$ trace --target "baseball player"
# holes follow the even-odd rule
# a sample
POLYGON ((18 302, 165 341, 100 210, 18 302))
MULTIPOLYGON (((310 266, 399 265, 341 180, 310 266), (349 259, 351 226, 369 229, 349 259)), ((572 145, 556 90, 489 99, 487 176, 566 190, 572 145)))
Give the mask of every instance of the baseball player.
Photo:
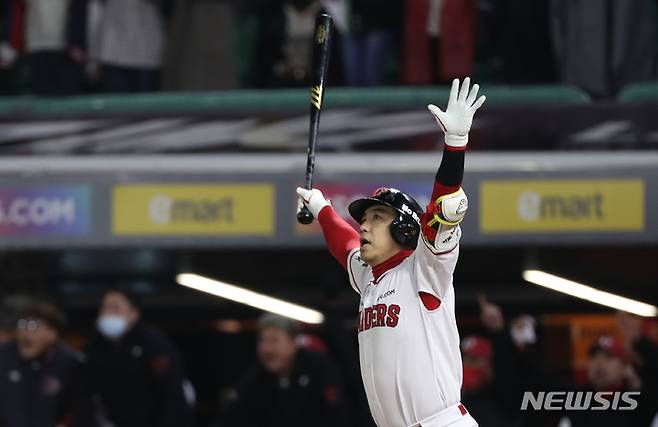
POLYGON ((466 78, 460 88, 459 80, 453 81, 446 112, 433 105, 427 106, 445 133, 445 145, 442 160, 436 175, 431 201, 424 211, 410 195, 391 188, 381 188, 370 197, 353 201, 349 206, 350 215, 360 224, 358 232, 340 218, 319 190, 298 188, 297 192, 321 225, 329 250, 347 271, 351 285, 360 296, 358 330, 361 372, 371 412, 378 427, 473 427, 478 425, 460 401, 462 374, 460 343, 455 316, 455 298, 452 277, 457 260, 461 230, 459 225, 469 204, 461 187, 465 151, 474 113, 485 101, 484 95, 476 100, 479 88, 477 84, 469 91, 470 79, 466 78))

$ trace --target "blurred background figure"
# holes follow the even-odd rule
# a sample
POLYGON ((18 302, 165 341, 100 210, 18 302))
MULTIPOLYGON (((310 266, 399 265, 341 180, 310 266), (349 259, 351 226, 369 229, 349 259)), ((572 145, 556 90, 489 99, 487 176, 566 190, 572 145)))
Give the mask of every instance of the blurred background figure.
POLYGON ((631 411, 571 411, 567 417, 572 427, 596 425, 601 426, 649 426, 656 415, 658 398, 658 346, 649 339, 643 330, 643 318, 624 312, 617 312, 618 328, 621 334, 621 339, 606 335, 599 337, 589 350, 589 359, 587 365, 587 384, 583 387, 587 391, 634 391, 640 393, 632 397, 638 401, 638 407, 631 411))
POLYGON ((562 80, 578 86, 596 98, 606 98, 616 95, 622 87, 631 83, 656 79, 656 10, 657 6, 655 0, 645 0, 610 2, 603 0, 596 0, 584 2, 575 2, 567 0, 552 0, 550 5, 553 46, 557 57, 559 70, 562 80))
POLYGON ((167 22, 165 18, 171 9, 171 0, 96 0, 102 8, 98 25, 92 32, 99 52, 93 52, 94 60, 101 65, 101 75, 104 90, 116 93, 141 92, 151 92, 159 89, 166 41, 167 22))
POLYGON ((374 0, 346 0, 347 26, 345 33, 342 37, 343 69, 344 83, 348 86, 378 86, 386 83, 387 74, 390 74, 389 68, 398 68, 399 56, 399 39, 401 27, 401 18, 403 11, 403 0, 390 0, 386 2, 386 7, 381 7, 381 2, 374 0))
POLYGON ((0 46, 0 68, 10 68, 20 55, 24 55, 29 68, 32 92, 38 95, 74 95, 82 92, 83 76, 83 65, 86 59, 87 0, 5 0, 3 4, 4 10, 0 46))
MULTIPOLYGON (((255 54, 253 45, 259 23, 250 18, 257 16, 260 1, 210 0, 176 0, 169 20, 165 60, 163 70, 163 90, 177 90, 224 90, 237 88, 242 63, 250 68, 255 54)), ((250 80, 246 85, 253 86, 250 80)))
POLYGON ((516 426, 521 425, 517 405, 521 387, 520 380, 522 367, 518 365, 510 334, 507 330, 501 308, 490 302, 483 296, 479 297, 481 323, 484 328, 483 335, 471 335, 463 338, 461 346, 462 350, 464 372, 462 390, 462 402, 478 421, 481 425, 494 426, 516 426))
POLYGON ((86 350, 89 365, 91 390, 94 395, 98 417, 102 425, 121 427, 186 427, 192 425, 192 403, 187 392, 189 386, 185 380, 182 364, 176 348, 161 332, 143 321, 135 298, 126 292, 118 290, 109 290, 104 295, 98 313, 97 324, 98 334, 93 337, 86 350))
POLYGON ((13 5, 13 0, 4 1, 0 9, 0 69, 7 69, 13 64, 16 58, 17 54, 15 49, 11 42, 11 21, 12 23, 11 15, 15 8, 13 5))
POLYGON ((407 0, 404 27, 404 53, 402 83, 412 85, 429 85, 447 82, 453 79, 473 75, 476 45, 476 0, 407 0))
POLYGON ((256 84, 261 87, 295 87, 307 85, 309 81, 312 48, 313 44, 312 39, 316 14, 322 9, 321 2, 313 0, 277 0, 262 3, 261 16, 262 16, 255 68, 257 73, 256 84))
POLYGON ((53 305, 41 302, 32 304, 21 313, 16 325, 15 340, 0 345, 0 426, 12 427, 60 426, 81 427, 93 426, 89 391, 85 385, 86 381, 82 356, 59 340, 65 321, 64 315, 53 305))
POLYGON ((300 326, 295 321, 273 314, 264 314, 259 321, 259 332, 257 348, 259 363, 247 373, 236 388, 229 393, 226 419, 222 426, 241 427, 299 427, 311 425, 320 427, 351 426, 347 413, 347 403, 343 389, 342 380, 332 361, 323 353, 299 348, 296 339, 300 331, 300 326))
MULTIPOLYGON (((590 348, 587 369, 588 384, 584 386, 585 391, 597 392, 602 391, 642 391, 642 382, 630 362, 630 355, 621 341, 615 339, 609 336, 601 336, 594 345, 590 348)), ((642 406, 646 405, 645 397, 641 396, 640 405, 636 411, 614 411, 610 410, 588 411, 570 411, 567 417, 568 421, 563 420, 563 425, 568 425, 573 427, 590 426, 594 425, 603 427, 608 426, 624 427, 649 425, 650 419, 643 419, 642 406)))
POLYGON ((0 345, 13 340, 15 335, 16 323, 16 319, 9 306, 3 301, 0 305, 0 345))

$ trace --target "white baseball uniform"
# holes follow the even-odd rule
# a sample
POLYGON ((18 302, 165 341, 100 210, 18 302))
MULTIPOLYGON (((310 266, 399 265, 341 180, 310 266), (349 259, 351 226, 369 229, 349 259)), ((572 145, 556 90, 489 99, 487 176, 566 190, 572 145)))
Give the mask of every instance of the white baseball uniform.
POLYGON ((440 246, 453 246, 442 253, 421 237, 416 250, 407 258, 384 273, 375 281, 371 267, 361 261, 359 248, 354 249, 348 256, 348 271, 351 285, 360 295, 358 336, 362 377, 373 417, 379 427, 437 426, 452 425, 477 426, 473 418, 458 407, 455 420, 466 424, 437 424, 430 420, 443 410, 459 404, 462 379, 462 363, 454 308, 455 300, 452 276, 458 257, 458 242, 461 232, 459 226, 454 226, 450 232, 437 234, 437 239, 451 239, 440 246), (431 311, 426 308, 419 297, 419 291, 439 297, 440 307, 431 311))
POLYGON ((320 191, 298 188, 297 192, 321 224, 329 250, 346 269, 352 286, 360 295, 358 334, 362 377, 372 415, 379 427, 477 427, 477 423, 459 401, 463 374, 458 332, 455 315, 455 297, 452 279, 458 255, 461 232, 459 224, 468 206, 466 197, 460 188, 463 172, 464 154, 474 113, 485 101, 484 95, 476 100, 479 86, 475 84, 469 93, 470 78, 466 78, 460 89, 458 79, 453 81, 446 112, 433 105, 427 106, 446 135, 443 157, 436 178, 431 200, 420 222, 422 232, 415 250, 404 250, 373 269, 360 258, 359 234, 335 213, 320 191))

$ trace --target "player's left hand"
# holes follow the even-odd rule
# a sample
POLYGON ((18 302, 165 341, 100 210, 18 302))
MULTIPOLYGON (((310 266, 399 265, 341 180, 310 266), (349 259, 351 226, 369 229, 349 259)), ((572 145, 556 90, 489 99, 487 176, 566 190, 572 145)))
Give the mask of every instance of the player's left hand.
POLYGON ((479 85, 475 83, 469 93, 470 83, 470 78, 466 77, 463 82, 460 89, 458 79, 454 79, 452 85, 448 105, 445 112, 433 104, 428 105, 428 108, 445 133, 445 143, 452 147, 465 147, 468 141, 468 134, 470 130, 475 112, 482 106, 487 98, 483 95, 476 99, 479 89, 479 85))

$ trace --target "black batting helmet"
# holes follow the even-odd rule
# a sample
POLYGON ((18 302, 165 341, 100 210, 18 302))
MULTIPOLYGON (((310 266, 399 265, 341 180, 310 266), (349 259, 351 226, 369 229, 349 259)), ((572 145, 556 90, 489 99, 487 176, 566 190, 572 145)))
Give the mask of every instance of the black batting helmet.
POLYGON ((360 223, 366 210, 373 205, 383 205, 388 206, 396 211, 400 215, 390 224, 390 229, 393 239, 403 247, 413 249, 416 247, 418 238, 421 229, 420 220, 423 210, 417 202, 410 196, 394 188, 380 188, 374 192, 373 196, 356 200, 351 203, 348 208, 350 215, 359 223, 360 223))

